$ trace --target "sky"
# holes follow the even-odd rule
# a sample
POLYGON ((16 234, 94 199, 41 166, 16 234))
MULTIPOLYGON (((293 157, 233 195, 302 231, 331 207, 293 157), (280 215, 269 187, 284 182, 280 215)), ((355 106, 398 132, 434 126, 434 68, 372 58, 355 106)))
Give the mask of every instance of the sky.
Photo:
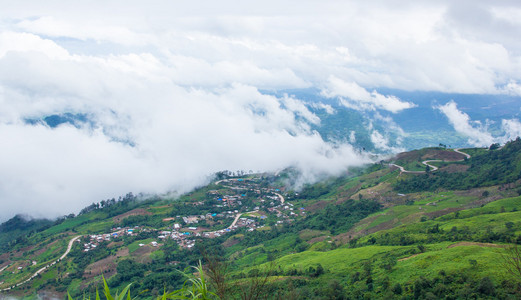
MULTIPOLYGON (((182 193, 207 182, 212 173, 222 170, 276 171, 292 165, 302 170, 304 183, 322 174, 339 174, 369 161, 369 157, 349 144, 326 141, 310 128, 322 121, 303 101, 291 95, 274 96, 263 91, 315 88, 324 97, 334 99, 346 107, 358 110, 378 110, 394 114, 415 107, 415 102, 377 92, 379 88, 413 91, 521 96, 521 3, 517 1, 174 1, 3 1, 0 15, 0 222, 19 212, 39 217, 54 217, 76 212, 91 203, 132 192, 137 193, 182 193), (64 113, 81 114, 89 121, 51 127, 40 120, 47 116, 64 113)), ((468 136, 472 145, 488 144, 499 140, 487 132, 487 124, 476 123, 452 101, 434 108, 444 114, 455 130, 468 136)), ((521 135, 521 125, 517 119, 503 119, 501 125, 505 132, 504 139, 521 135)), ((379 131, 372 131, 371 138, 376 147, 389 148, 379 131)), ((329 106, 320 104, 327 113, 335 113, 329 106)))

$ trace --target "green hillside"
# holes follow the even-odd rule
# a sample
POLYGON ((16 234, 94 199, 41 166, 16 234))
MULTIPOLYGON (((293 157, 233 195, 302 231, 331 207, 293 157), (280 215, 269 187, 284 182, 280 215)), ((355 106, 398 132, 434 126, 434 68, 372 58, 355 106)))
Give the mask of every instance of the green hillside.
POLYGON ((298 190, 290 188, 295 170, 288 170, 279 174, 241 174, 219 173, 217 181, 174 199, 154 197, 143 200, 131 194, 115 199, 104 200, 86 207, 78 216, 70 215, 55 221, 27 220, 18 216, 0 226, 0 287, 2 295, 33 298, 43 294, 64 299, 68 292, 72 298, 94 297, 96 289, 102 290, 102 274, 112 291, 121 291, 131 282, 130 295, 146 299, 153 299, 183 286, 188 274, 196 279, 206 272, 210 291, 216 294, 209 299, 308 299, 520 299, 521 273, 509 272, 516 264, 517 244, 521 244, 521 156, 521 139, 497 149, 464 149, 472 158, 463 159, 464 155, 446 148, 428 148, 401 154, 389 161, 410 171, 420 171, 416 164, 426 160, 439 160, 438 170, 415 174, 401 171, 384 161, 336 178, 328 178, 298 190), (194 274, 190 266, 197 266, 201 260, 203 269, 194 274), (31 275, 44 268, 37 276, 31 275))

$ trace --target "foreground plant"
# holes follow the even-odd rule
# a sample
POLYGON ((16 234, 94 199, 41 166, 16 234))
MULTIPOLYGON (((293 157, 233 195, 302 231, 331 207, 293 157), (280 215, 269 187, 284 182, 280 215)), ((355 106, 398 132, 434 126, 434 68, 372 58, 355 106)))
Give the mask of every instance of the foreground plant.
POLYGON ((197 267, 193 267, 199 275, 198 277, 192 274, 184 274, 188 279, 184 283, 182 288, 176 291, 169 293, 165 292, 162 296, 158 297, 158 300, 175 299, 197 299, 206 300, 221 299, 219 296, 209 290, 209 288, 202 265, 200 260, 197 267))
MULTIPOLYGON (((108 286, 106 279, 102 276, 104 287, 103 292, 107 300, 127 300, 138 299, 135 297, 136 298, 131 298, 130 293, 130 288, 131 284, 127 285, 123 290, 121 294, 119 294, 119 296, 117 291, 114 296, 112 295, 109 287, 108 286)), ((96 296, 95 300, 101 300, 99 293, 99 292, 96 288, 96 296)), ((73 299, 68 292, 68 300, 73 300, 73 299)), ((84 295, 83 299, 85 300, 87 299, 84 295)), ((88 299, 90 300, 90 296, 88 299)))

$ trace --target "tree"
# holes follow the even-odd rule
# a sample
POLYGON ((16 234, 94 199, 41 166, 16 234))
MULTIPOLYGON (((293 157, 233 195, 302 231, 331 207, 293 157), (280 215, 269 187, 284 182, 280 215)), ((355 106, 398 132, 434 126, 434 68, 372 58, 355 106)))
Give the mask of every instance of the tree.
POLYGON ((401 295, 403 291, 402 287, 400 283, 397 283, 393 286, 392 291, 393 293, 397 295, 401 295))
POLYGON ((335 300, 333 299, 340 300, 345 299, 344 294, 344 289, 340 283, 336 280, 333 280, 329 283, 327 291, 328 299, 330 299, 335 300))
POLYGON ((495 288, 493 283, 491 279, 487 276, 488 277, 484 277, 480 282, 477 289, 480 293, 487 295, 493 296, 495 293, 495 288))
POLYGON ((502 253, 502 267, 508 272, 518 279, 521 278, 521 250, 518 246, 517 244, 514 245, 506 249, 506 253, 502 253))
POLYGON ((489 150, 495 150, 499 148, 500 148, 500 144, 498 143, 493 143, 495 144, 491 144, 489 148, 489 150))

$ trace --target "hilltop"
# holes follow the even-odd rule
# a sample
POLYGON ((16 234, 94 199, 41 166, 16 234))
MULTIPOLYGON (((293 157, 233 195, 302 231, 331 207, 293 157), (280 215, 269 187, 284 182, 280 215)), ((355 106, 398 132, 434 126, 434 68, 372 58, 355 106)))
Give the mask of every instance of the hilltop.
POLYGON ((269 298, 316 299, 400 298, 409 299, 467 298, 518 299, 520 289, 519 274, 509 273, 508 259, 521 241, 521 140, 517 139, 502 147, 459 149, 447 149, 444 145, 407 152, 338 177, 329 178, 296 191, 290 187, 294 169, 275 174, 235 174, 221 171, 214 182, 175 199, 153 197, 143 200, 129 193, 123 197, 101 201, 84 208, 77 216, 72 214, 54 221, 32 220, 18 216, 0 226, 0 287, 2 294, 18 296, 51 295, 62 297, 68 292, 75 298, 93 292, 101 283, 100 275, 104 275, 112 289, 120 289, 132 282, 132 296, 148 289, 141 297, 147 298, 178 289, 186 279, 179 271, 203 261, 203 267, 210 272, 217 270, 221 277, 212 277, 216 292, 230 298, 243 298, 256 292, 269 298))

